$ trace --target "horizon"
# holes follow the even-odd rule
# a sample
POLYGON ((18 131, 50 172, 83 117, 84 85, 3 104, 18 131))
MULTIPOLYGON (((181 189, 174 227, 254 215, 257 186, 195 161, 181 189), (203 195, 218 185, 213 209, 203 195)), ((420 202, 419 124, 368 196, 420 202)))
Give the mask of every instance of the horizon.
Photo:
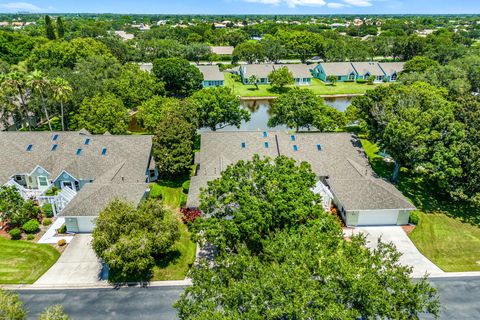
POLYGON ((42 13, 57 14, 120 14, 143 15, 331 15, 450 15, 480 15, 480 2, 473 3, 469 0, 445 1, 441 3, 434 3, 430 0, 207 0, 200 2, 193 0, 187 0, 172 2, 148 0, 140 0, 133 2, 108 0, 100 2, 89 0, 78 2, 67 0, 60 2, 53 0, 34 0, 25 2, 0 1, 0 14, 38 14, 42 13))

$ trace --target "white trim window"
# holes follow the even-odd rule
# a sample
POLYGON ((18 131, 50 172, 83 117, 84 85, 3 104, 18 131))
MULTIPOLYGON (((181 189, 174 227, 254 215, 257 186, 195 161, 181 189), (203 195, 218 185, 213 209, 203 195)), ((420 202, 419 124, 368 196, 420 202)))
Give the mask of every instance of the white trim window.
POLYGON ((38 187, 39 189, 43 189, 48 187, 49 185, 48 178, 45 176, 39 176, 37 177, 38 187))

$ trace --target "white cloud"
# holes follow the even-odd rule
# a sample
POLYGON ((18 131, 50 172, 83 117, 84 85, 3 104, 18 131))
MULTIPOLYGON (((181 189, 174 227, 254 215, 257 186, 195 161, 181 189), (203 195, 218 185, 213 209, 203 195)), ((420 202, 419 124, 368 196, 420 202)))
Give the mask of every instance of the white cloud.
POLYGON ((8 3, 0 4, 0 8, 2 8, 6 9, 10 11, 21 11, 38 12, 43 11, 45 10, 33 4, 24 2, 12 2, 8 3))
POLYGON ((345 7, 346 5, 342 3, 332 2, 328 3, 327 2, 327 7, 335 9, 337 9, 345 7))
POLYGON ((294 8, 298 6, 325 6, 326 4, 325 0, 243 0, 247 2, 275 5, 285 4, 290 7, 294 8))
POLYGON ((372 0, 342 0, 349 5, 359 7, 367 7, 372 6, 372 0))

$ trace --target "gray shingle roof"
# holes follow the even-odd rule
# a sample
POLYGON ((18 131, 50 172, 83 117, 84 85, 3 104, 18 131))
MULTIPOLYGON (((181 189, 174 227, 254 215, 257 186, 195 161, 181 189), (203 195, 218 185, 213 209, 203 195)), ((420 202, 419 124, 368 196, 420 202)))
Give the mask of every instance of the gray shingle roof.
POLYGON ((380 76, 384 76, 385 74, 377 62, 352 62, 352 65, 359 75, 364 76, 367 72, 371 75, 380 76))
POLYGON ((377 177, 370 166, 358 139, 347 133, 300 133, 292 134, 283 131, 271 132, 252 131, 248 132, 211 132, 202 134, 201 143, 201 150, 198 159, 200 165, 196 175, 191 181, 187 205, 193 207, 199 206, 200 188, 206 187, 208 181, 218 178, 223 170, 228 166, 242 160, 249 160, 256 154, 273 158, 279 155, 284 155, 295 159, 300 162, 305 161, 309 163, 318 177, 324 179, 331 187, 333 194, 337 197, 347 210, 390 209, 415 209, 404 196, 391 184, 377 177))
POLYGON ((379 63, 379 65, 382 69, 387 75, 391 75, 394 73, 399 73, 403 71, 404 65, 406 63, 402 62, 387 62, 383 63, 379 63))
POLYGON ((5 184, 14 174, 30 173, 38 164, 52 174, 49 179, 55 179, 64 169, 76 178, 82 180, 93 180, 105 183, 144 183, 146 178, 146 172, 151 160, 152 137, 145 135, 91 135, 87 133, 73 132, 0 132, 0 184, 5 184), (26 151, 27 145, 32 145, 31 151, 26 151), (54 142, 52 139, 54 135, 58 135, 58 139, 54 142), (56 150, 52 152, 52 145, 57 144, 56 150), (81 155, 76 155, 77 149, 81 149, 81 155), (106 154, 102 155, 102 148, 106 148, 106 154), (89 139, 89 144, 85 145, 85 139, 89 139))
POLYGON ((320 63, 327 76, 331 75, 340 76, 345 76, 349 75, 353 72, 354 73, 356 73, 351 63, 349 62, 330 62, 326 63, 320 63))
POLYGON ((85 185, 77 195, 67 206, 61 213, 60 216, 98 216, 101 211, 113 200, 117 198, 122 199, 135 204, 138 205, 145 195, 148 188, 148 184, 111 184, 91 183, 85 185))
POLYGON ((196 67, 202 72, 205 81, 223 81, 224 79, 224 75, 219 69, 218 65, 200 65, 196 67))
POLYGON ((292 74, 294 78, 312 78, 309 66, 305 64, 248 64, 240 66, 244 71, 245 77, 249 78, 250 76, 255 75, 259 78, 268 78, 268 76, 272 71, 277 70, 283 67, 287 67, 292 74))

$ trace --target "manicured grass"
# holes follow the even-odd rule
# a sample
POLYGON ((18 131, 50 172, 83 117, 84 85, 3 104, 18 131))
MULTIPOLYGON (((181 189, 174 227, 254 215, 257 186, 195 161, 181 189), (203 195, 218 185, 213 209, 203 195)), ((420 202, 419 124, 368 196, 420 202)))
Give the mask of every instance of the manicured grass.
MULTIPOLYGON (((307 88, 319 95, 357 94, 364 94, 367 90, 372 89, 380 84, 371 85, 365 84, 360 84, 353 82, 339 82, 334 85, 328 85, 317 79, 312 79, 312 84, 307 86, 299 86, 302 88, 307 88)), ((271 85, 259 85, 257 90, 254 85, 245 85, 240 82, 234 82, 232 74, 226 72, 225 77, 225 86, 234 89, 234 93, 240 96, 246 97, 259 96, 257 97, 277 96, 281 93, 273 91, 271 85)))
POLYGON ((176 180, 161 180, 151 184, 150 187, 150 192, 149 196, 153 198, 161 198, 163 203, 164 204, 172 209, 177 210, 180 208, 182 201, 186 200, 187 195, 183 192, 182 185, 187 179, 178 179, 176 180))
MULTIPOLYGON (((422 177, 403 168, 400 172, 397 187, 418 209, 420 220, 419 224, 409 236, 419 250, 428 258, 445 271, 480 271, 480 208, 463 202, 454 201, 447 197, 434 192, 434 187, 422 177)), ((376 173, 383 177, 390 178, 393 168, 393 164, 384 162, 382 157, 378 155, 378 147, 367 140, 362 140, 362 144, 372 166, 376 173)))
POLYGON ((196 253, 196 244, 191 241, 187 227, 181 222, 179 222, 181 237, 175 244, 172 251, 163 259, 157 261, 157 265, 154 269, 154 275, 152 280, 181 280, 185 279, 187 272, 194 262, 196 253))
POLYGON ((59 252, 49 245, 41 244, 37 244, 20 240, 16 241, 10 240, 0 237, 0 284, 32 284, 56 262, 60 255, 59 252))

